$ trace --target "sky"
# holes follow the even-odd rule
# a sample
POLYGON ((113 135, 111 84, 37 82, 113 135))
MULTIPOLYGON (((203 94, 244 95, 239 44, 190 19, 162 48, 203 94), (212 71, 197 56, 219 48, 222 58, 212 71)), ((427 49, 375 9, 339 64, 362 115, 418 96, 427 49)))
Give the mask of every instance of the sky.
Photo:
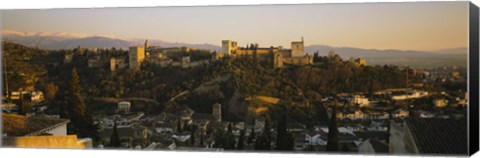
POLYGON ((229 39, 238 42, 241 47, 249 43, 258 43, 261 47, 282 46, 289 49, 291 41, 298 41, 303 37, 306 45, 326 45, 338 47, 352 47, 370 49, 391 49, 429 51, 451 48, 467 47, 468 41, 468 2, 460 2, 425 2, 403 3, 377 3, 286 5, 236 6, 169 7, 85 9, 13 10, 2 11, 3 29, 25 32, 67 32, 120 37, 125 38, 155 39, 171 42, 182 42, 194 44, 200 44, 207 43, 221 46, 221 40, 229 39))

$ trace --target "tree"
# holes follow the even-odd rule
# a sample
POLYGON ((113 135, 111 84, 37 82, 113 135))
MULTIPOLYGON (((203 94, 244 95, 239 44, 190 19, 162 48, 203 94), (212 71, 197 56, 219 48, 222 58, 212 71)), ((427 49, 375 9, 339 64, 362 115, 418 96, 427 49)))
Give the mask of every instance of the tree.
POLYGON ((182 126, 181 121, 179 118, 177 121, 177 132, 181 133, 183 130, 182 126))
POLYGON ((241 130, 240 133, 240 134, 237 145, 237 149, 243 149, 244 148, 244 144, 245 130, 241 130))
POLYGON ((233 128, 232 123, 229 123, 228 128, 228 132, 231 133, 232 133, 233 128))
POLYGON ((71 89, 71 94, 70 98, 72 103, 73 108, 72 109, 72 115, 73 113, 74 117, 79 117, 74 119, 80 119, 84 117, 85 115, 86 108, 85 105, 84 100, 81 94, 80 80, 75 67, 74 69, 73 67, 71 74, 71 83, 70 81, 71 89))
POLYGON ((235 147, 235 136, 233 134, 232 128, 230 123, 229 130, 226 132, 225 137, 225 142, 224 149, 234 149, 235 147))
POLYGON ((293 133, 292 132, 288 132, 287 137, 287 142, 285 146, 286 146, 286 150, 294 150, 295 144, 295 137, 293 133))
POLYGON ((271 118, 269 114, 270 113, 265 113, 265 124, 264 131, 268 133, 269 134, 271 133, 272 125, 271 118))
POLYGON ((217 130, 216 128, 214 135, 213 135, 215 143, 214 146, 215 147, 226 149, 234 149, 235 147, 235 136, 230 132, 226 131, 222 128, 218 128, 217 130))
POLYGON ((191 134, 190 140, 192 141, 190 143, 192 147, 193 146, 195 145, 195 138, 196 126, 192 126, 190 130, 191 134))
POLYGON ((253 143, 253 141, 255 138, 255 132, 253 127, 252 126, 250 134, 247 141, 247 144, 249 144, 253 143))
POLYGON ((110 140, 110 146, 113 147, 120 147, 120 140, 117 129, 117 124, 115 120, 113 130, 110 140))
POLYGON ((317 105, 315 109, 316 109, 316 113, 317 119, 319 123, 319 124, 323 125, 327 125, 329 120, 328 115, 328 114, 324 105, 320 104, 321 105, 317 105))
POLYGON ((271 131, 272 125, 270 115, 267 113, 265 113, 265 124, 264 129, 262 133, 256 140, 255 145, 255 150, 270 150, 271 148, 271 131))
POLYGON ((329 123, 328 132, 327 151, 338 151, 339 147, 339 135, 337 123, 336 116, 336 107, 338 103, 339 102, 335 101, 335 105, 332 112, 330 121, 329 123))
POLYGON ((204 143, 203 132, 201 132, 200 137, 200 146, 203 147, 204 143))
MULTIPOLYGON (((80 78, 77 73, 76 68, 73 68, 71 72, 70 91, 66 97, 66 101, 65 103, 72 106, 69 110, 68 116, 72 122, 73 130, 78 132, 80 137, 90 137, 96 139, 97 137, 97 127, 93 123, 93 119, 90 110, 86 107, 83 96, 82 97, 81 91, 80 78)), ((64 110, 66 108, 61 108, 64 110)))
POLYGON ((276 150, 287 150, 287 135, 286 116, 285 112, 281 117, 279 121, 278 120, 277 129, 276 146, 276 150))

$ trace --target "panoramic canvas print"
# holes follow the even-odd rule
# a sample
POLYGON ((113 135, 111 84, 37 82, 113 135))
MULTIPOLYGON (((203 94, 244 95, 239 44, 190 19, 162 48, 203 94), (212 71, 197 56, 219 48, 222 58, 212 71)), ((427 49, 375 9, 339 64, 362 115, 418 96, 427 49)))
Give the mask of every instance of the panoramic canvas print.
POLYGON ((468 111, 467 71, 469 2, 425 2, 326 4, 162 7, 125 8, 1 10, 2 89, 1 120, 2 147, 33 148, 62 148, 114 150, 174 150, 178 151, 324 153, 404 155, 468 155, 467 115, 468 111))

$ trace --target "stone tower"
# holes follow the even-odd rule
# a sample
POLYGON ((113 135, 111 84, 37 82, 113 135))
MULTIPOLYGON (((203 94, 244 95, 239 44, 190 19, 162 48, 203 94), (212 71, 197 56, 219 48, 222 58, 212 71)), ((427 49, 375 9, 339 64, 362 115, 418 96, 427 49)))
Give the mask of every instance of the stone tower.
POLYGON ((291 56, 294 57, 302 57, 304 54, 304 45, 303 36, 302 39, 300 42, 296 41, 295 42, 291 42, 291 56))
POLYGON ((214 118, 215 118, 217 122, 221 122, 222 115, 221 110, 222 112, 221 105, 222 104, 217 103, 213 105, 213 109, 212 114, 214 118))
POLYGON ((141 64, 145 58, 145 49, 146 48, 137 46, 135 47, 129 47, 129 67, 130 69, 139 70, 141 64))

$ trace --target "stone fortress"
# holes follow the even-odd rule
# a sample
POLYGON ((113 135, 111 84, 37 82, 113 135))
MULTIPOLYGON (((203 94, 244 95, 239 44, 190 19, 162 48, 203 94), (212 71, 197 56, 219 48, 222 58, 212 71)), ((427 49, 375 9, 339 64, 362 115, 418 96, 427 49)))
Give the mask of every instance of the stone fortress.
MULTIPOLYGON (((286 65, 306 65, 313 64, 313 56, 304 53, 304 41, 302 36, 302 41, 297 41, 291 42, 291 49, 285 49, 281 46, 275 47, 258 47, 257 44, 245 47, 238 47, 237 42, 229 40, 222 40, 222 49, 220 53, 213 52, 212 56, 214 60, 227 57, 230 58, 235 58, 252 56, 261 61, 269 63, 275 68, 280 68, 286 65)), ((189 52, 197 49, 183 47, 163 48, 156 46, 151 46, 148 40, 146 40, 144 46, 137 46, 129 47, 128 61, 126 62, 124 60, 112 58, 110 61, 110 69, 114 71, 119 68, 125 68, 128 62, 128 67, 133 70, 139 70, 142 62, 147 61, 156 63, 165 66, 178 66, 185 68, 193 67, 209 63, 209 61, 191 61, 190 56, 182 56, 179 61, 174 61, 166 55, 170 53, 176 54, 180 52, 189 52)))
POLYGON ((229 40, 222 40, 222 53, 216 54, 217 58, 227 57, 226 56, 235 58, 245 56, 254 56, 261 60, 272 63, 274 68, 278 68, 282 67, 286 64, 291 65, 307 65, 313 63, 313 58, 311 55, 305 54, 304 49, 304 41, 302 36, 302 41, 297 41, 291 42, 291 49, 283 49, 281 46, 277 47, 270 46, 272 47, 266 48, 258 47, 258 45, 253 45, 249 47, 238 47, 237 42, 229 40))

